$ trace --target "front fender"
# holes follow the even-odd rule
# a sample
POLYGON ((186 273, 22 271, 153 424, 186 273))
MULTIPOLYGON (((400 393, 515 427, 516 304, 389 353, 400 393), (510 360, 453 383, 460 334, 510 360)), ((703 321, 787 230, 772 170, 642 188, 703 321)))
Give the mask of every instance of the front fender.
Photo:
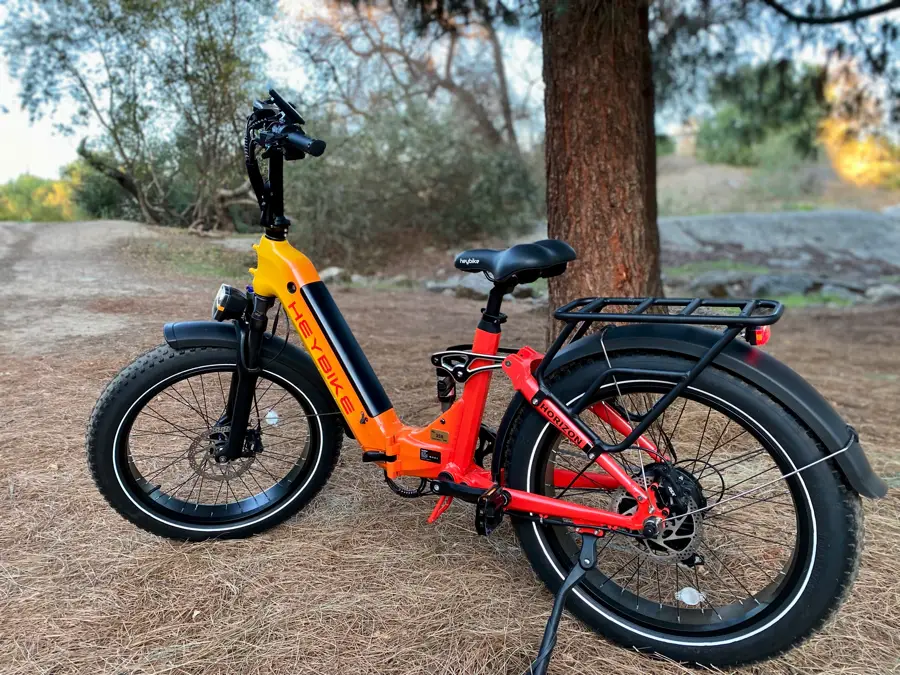
MULTIPOLYGON (((826 400, 800 375, 767 353, 740 340, 733 340, 713 362, 716 366, 750 383, 793 412, 830 453, 849 446, 847 450, 833 458, 849 484, 862 497, 881 498, 887 493, 887 485, 873 471, 855 433, 826 400)), ((664 324, 633 324, 611 327, 602 338, 608 353, 631 351, 667 353, 698 360, 721 337, 721 333, 697 326, 664 324)), ((546 372, 547 376, 567 365, 585 358, 603 354, 599 334, 593 334, 564 347, 549 364, 546 372)), ((497 447, 503 456, 507 450, 507 437, 510 424, 521 406, 528 404, 518 393, 511 403, 498 430, 497 447)), ((504 464, 502 460, 494 463, 498 468, 504 464)))
MULTIPOLYGON (((163 331, 166 343, 174 349, 186 349, 194 347, 214 347, 234 349, 236 354, 240 343, 239 330, 237 324, 212 321, 186 321, 165 324, 163 331)), ((277 336, 266 333, 262 345, 262 356, 264 364, 276 360, 303 375, 313 386, 320 387, 325 400, 333 401, 333 397, 324 384, 312 359, 304 349, 277 336)), ((335 405, 332 411, 344 426, 345 432, 352 439, 351 431, 335 405)))

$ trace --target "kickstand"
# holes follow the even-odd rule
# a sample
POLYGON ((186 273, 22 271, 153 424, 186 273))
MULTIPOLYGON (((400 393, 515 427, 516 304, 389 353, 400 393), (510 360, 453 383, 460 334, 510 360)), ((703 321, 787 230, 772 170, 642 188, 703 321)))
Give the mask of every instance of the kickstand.
POLYGON ((596 564, 596 544, 598 537, 593 534, 582 533, 583 540, 578 563, 572 569, 564 580, 555 597, 553 607, 547 623, 538 656, 532 663, 529 669, 522 675, 546 675, 551 655, 556 643, 556 637, 563 610, 570 592, 596 564))

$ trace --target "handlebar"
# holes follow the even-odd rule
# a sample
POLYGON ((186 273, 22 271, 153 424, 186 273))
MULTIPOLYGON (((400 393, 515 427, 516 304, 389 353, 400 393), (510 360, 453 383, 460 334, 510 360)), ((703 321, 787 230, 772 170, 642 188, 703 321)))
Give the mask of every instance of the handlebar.
POLYGON ((326 142, 322 140, 309 137, 304 134, 296 132, 290 132, 286 134, 286 141, 295 148, 314 157, 319 157, 325 152, 326 146, 326 142))
POLYGON ((287 101, 274 89, 269 89, 270 100, 255 101, 245 129, 243 149, 248 176, 261 210, 260 224, 267 229, 265 235, 282 241, 290 222, 284 216, 283 193, 283 162, 301 159, 307 155, 319 158, 326 150, 325 141, 308 137, 300 126, 306 123, 292 104, 287 101), (254 147, 263 148, 262 157, 269 160, 268 180, 264 182, 256 157, 254 147))
POLYGON ((285 119, 292 123, 302 125, 306 123, 295 108, 288 102, 274 89, 269 89, 269 94, 272 100, 280 110, 284 113, 285 119))

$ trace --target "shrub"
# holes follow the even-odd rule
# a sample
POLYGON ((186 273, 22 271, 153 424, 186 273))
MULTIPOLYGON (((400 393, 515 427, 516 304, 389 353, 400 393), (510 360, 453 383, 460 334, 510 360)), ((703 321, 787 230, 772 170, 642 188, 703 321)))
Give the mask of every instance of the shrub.
POLYGON ((885 137, 877 134, 863 134, 846 120, 834 116, 821 124, 820 139, 835 170, 841 178, 857 185, 870 185, 893 189, 900 189, 900 146, 892 143, 885 137))
POLYGON ((77 218, 77 211, 73 202, 70 182, 62 180, 55 181, 24 174, 0 187, 0 221, 35 221, 44 222, 73 220, 77 218))
POLYGON ((141 216, 139 209, 130 196, 113 181, 88 166, 81 160, 77 160, 64 168, 64 174, 72 186, 72 199, 83 214, 92 218, 140 220, 141 216))
POLYGON ((753 147, 761 141, 762 137, 754 126, 748 124, 737 108, 733 106, 725 106, 711 118, 704 120, 698 131, 696 145, 698 156, 706 162, 746 166, 755 165, 758 161, 753 147))
POLYGON ((815 158, 818 126, 828 109, 822 91, 824 76, 822 69, 810 67, 798 68, 783 60, 740 69, 733 74, 718 77, 711 86, 710 101, 716 108, 715 115, 703 121, 698 131, 697 144, 698 157, 710 162, 749 166, 759 164, 758 147, 772 134, 779 134, 782 146, 801 158, 815 158))
POLYGON ((673 138, 665 134, 656 134, 655 140, 656 146, 656 153, 657 157, 661 157, 673 154, 675 151, 676 146, 673 138))
POLYGON ((286 211, 298 226, 294 228, 317 263, 349 265, 359 269, 383 269, 384 263, 398 253, 407 251, 410 245, 444 244, 527 231, 538 219, 542 203, 524 159, 508 149, 488 147, 459 124, 448 111, 436 114, 433 109, 414 107, 402 114, 382 112, 355 129, 345 122, 332 120, 331 124, 318 124, 308 130, 328 141, 328 152, 322 158, 290 163, 286 172, 286 211))

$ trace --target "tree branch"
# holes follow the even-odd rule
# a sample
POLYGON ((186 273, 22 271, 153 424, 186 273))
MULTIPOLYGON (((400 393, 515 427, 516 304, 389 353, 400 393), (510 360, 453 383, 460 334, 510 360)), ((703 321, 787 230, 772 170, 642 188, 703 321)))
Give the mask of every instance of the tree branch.
POLYGON ((760 0, 766 5, 792 22, 810 25, 826 25, 847 22, 851 22, 866 18, 892 10, 900 8, 900 0, 893 0, 870 8, 853 11, 845 14, 833 16, 806 16, 796 14, 775 0, 760 0))

